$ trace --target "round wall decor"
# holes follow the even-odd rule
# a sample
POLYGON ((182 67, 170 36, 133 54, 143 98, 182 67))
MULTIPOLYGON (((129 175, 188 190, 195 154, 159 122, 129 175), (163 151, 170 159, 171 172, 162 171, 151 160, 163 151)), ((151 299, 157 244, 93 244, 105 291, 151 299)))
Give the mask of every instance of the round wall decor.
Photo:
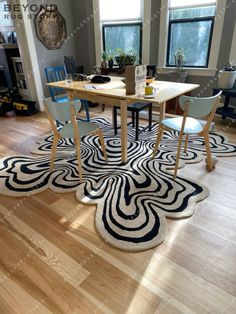
POLYGON ((59 11, 56 5, 48 5, 44 6, 41 6, 39 12, 35 18, 36 31, 37 37, 43 44, 46 48, 52 50, 61 48, 67 35, 66 34, 66 24, 65 20, 59 11))

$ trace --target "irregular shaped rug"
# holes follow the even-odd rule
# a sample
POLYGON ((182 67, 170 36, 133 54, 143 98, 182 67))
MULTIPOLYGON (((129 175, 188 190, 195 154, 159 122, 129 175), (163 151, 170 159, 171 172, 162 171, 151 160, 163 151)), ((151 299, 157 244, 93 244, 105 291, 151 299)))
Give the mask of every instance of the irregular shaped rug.
MULTIPOLYGON (((97 204, 95 219, 96 226, 99 233, 108 243, 123 250, 140 251, 156 246, 164 240, 167 229, 166 218, 179 218, 191 216, 196 208, 196 203, 208 196, 208 190, 205 186, 190 179, 178 176, 175 181, 172 174, 168 169, 174 167, 178 135, 174 132, 165 133, 162 143, 155 159, 151 158, 153 148, 159 124, 154 124, 151 132, 146 131, 141 133, 139 142, 134 141, 134 131, 129 127, 128 163, 124 165, 121 162, 121 147, 119 135, 114 137, 111 123, 104 119, 92 119, 104 129, 109 162, 105 163, 97 136, 84 136, 81 148, 84 176, 84 182, 79 185, 77 169, 77 163, 72 140, 61 140, 58 146, 58 151, 54 170, 50 175, 49 168, 52 135, 47 136, 40 140, 32 152, 41 155, 36 157, 30 156, 18 156, 6 157, 0 160, 0 194, 12 196, 30 196, 50 188, 53 191, 62 193, 76 191, 77 200, 86 203, 97 204)), ((185 163, 200 161, 204 156, 204 141, 195 135, 189 139, 188 152, 181 155, 181 167, 185 163)), ((225 142, 224 136, 212 133, 210 137, 212 152, 220 156, 229 156, 236 155, 236 146, 225 142)))

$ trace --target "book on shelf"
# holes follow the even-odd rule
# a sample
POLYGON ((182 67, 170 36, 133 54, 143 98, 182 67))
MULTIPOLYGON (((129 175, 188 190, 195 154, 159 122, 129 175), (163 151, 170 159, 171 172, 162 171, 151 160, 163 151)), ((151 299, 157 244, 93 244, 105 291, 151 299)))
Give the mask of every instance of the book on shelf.
POLYGON ((17 73, 23 73, 22 63, 20 62, 16 62, 15 64, 17 73))

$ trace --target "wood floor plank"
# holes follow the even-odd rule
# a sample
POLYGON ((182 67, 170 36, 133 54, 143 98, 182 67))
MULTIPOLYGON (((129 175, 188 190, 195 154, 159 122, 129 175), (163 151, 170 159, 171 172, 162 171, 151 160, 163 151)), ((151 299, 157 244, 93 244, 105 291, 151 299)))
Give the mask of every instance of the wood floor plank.
MULTIPOLYGON (((10 279, 18 286, 25 291, 34 299, 38 302, 43 303, 45 307, 53 313, 73 313, 89 311, 92 313, 103 313, 97 308, 76 289, 60 276, 53 269, 47 265, 28 249, 21 240, 17 239, 7 227, 1 226, 0 229, 0 246, 3 253, 0 258, 0 269, 6 277, 6 280, 10 279), (14 246, 14 252, 12 249, 14 246)), ((17 298, 24 298, 20 293, 17 298)), ((30 308, 27 303, 24 308, 30 308)), ((30 299, 26 297, 26 302, 30 299)))
MULTIPOLYGON (((195 276, 193 273, 188 271, 184 268, 156 253, 152 257, 149 262, 150 263, 145 264, 145 280, 142 276, 143 272, 139 272, 133 269, 130 269, 115 259, 101 248, 98 252, 99 254, 121 269, 136 280, 144 285, 150 290, 154 289, 153 292, 159 295, 165 300, 167 295, 169 299, 170 297, 177 308, 179 307, 177 300, 185 299, 185 304, 194 311, 201 309, 202 303, 202 297, 203 292, 206 300, 204 306, 209 311, 215 312, 218 308, 223 308, 236 301, 236 298, 204 280, 199 276, 195 276), (211 303, 211 296, 213 299, 215 295, 216 299, 215 301, 211 303), (162 270, 168 269, 167 274, 162 270), (186 292, 191 291, 191 296, 186 292)), ((96 253, 97 247, 92 245, 88 242, 83 241, 79 235, 72 234, 69 232, 75 239, 94 250, 96 253)), ((84 281, 82 285, 86 285, 86 281, 84 281)), ((78 234, 81 232, 75 232, 78 234)))
POLYGON ((156 312, 154 313, 157 314, 178 314, 183 313, 179 311, 169 303, 163 301, 159 306, 156 312))
POLYGON ((32 228, 42 235, 49 241, 62 250, 73 259, 86 268, 91 274, 84 282, 86 289, 84 287, 82 282, 81 287, 93 296, 95 290, 97 291, 96 296, 97 300, 103 305, 104 299, 107 300, 107 306, 111 309, 115 308, 118 313, 123 313, 126 309, 126 304, 121 305, 124 298, 132 299, 135 297, 136 300, 142 299, 143 306, 149 311, 155 311, 161 301, 160 297, 141 285, 108 262, 105 262, 103 258, 98 255, 93 253, 90 249, 74 240, 71 236, 66 235, 64 227, 59 224, 52 223, 56 217, 58 222, 58 215, 46 212, 43 204, 34 197, 31 197, 26 199, 22 205, 14 212, 16 216, 27 224, 31 224, 32 228), (122 288, 118 295, 114 281, 118 286, 122 284, 122 288), (31 210, 26 210, 29 205, 31 210))
POLYGON ((10 212, 3 208, 0 204, 0 223, 7 227, 15 236, 22 240, 29 250, 34 253, 43 261, 60 275, 68 282, 75 287, 79 287, 82 281, 88 277, 90 273, 84 268, 51 243, 34 230, 27 225, 10 212))
MULTIPOLYGON (((214 171, 207 173, 204 160, 197 164, 187 165, 179 171, 179 175, 193 178, 210 187, 210 196, 199 204, 193 217, 183 220, 168 220, 169 231, 165 240, 160 246, 148 251, 133 253, 119 251, 104 242, 98 234, 94 225, 94 216, 97 206, 86 206, 77 202, 74 193, 58 194, 48 190, 32 197, 12 198, 0 195, 0 281, 0 313, 83 313, 156 313, 160 314, 185 313, 234 313, 236 306, 236 243, 236 197, 235 190, 236 180, 235 157, 220 158, 214 171)), ((28 155, 35 142, 51 130, 44 112, 30 117, 17 117, 9 119, 0 116, 0 156, 20 154, 28 155)), ((236 123, 216 117, 216 130, 228 136, 231 141, 236 143, 236 123)), ((100 106, 91 110, 91 116, 101 115, 100 106)), ((109 108, 102 113, 107 119, 112 116, 109 108)))
MULTIPOLYGON (((79 236, 77 235, 81 232, 67 232, 72 237, 91 249, 91 250, 105 259, 110 263, 123 272, 130 278, 138 282, 139 284, 144 286, 155 294, 160 297, 167 302, 169 301, 175 308, 183 312, 194 313, 190 308, 181 302, 170 294, 165 291, 165 289, 161 289, 156 283, 157 283, 156 279, 150 280, 146 280, 146 272, 153 253, 148 255, 144 258, 139 259, 139 256, 133 253, 123 252, 117 251, 116 249, 110 248, 105 245, 95 245, 79 236)), ((87 238, 89 238, 87 231, 87 238)))
POLYGON ((5 273, 0 270, 0 276, 1 280, 0 287, 0 304, 1 314, 6 313, 4 314, 14 313, 21 314, 38 312, 39 313, 51 314, 53 312, 43 305, 44 301, 42 298, 41 302, 35 298, 31 296, 31 294, 26 292, 23 288, 14 281, 10 276, 6 276, 5 273))

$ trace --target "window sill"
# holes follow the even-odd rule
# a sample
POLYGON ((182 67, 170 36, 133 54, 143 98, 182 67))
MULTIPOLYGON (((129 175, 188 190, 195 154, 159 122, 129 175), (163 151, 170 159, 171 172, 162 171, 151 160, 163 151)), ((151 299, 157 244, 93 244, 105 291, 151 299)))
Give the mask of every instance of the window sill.
MULTIPOLYGON (((217 69, 201 68, 191 68, 185 67, 187 68, 183 68, 188 72, 188 75, 193 76, 201 76, 214 77, 216 75, 217 69)), ((157 72, 160 74, 169 74, 170 70, 171 71, 175 69, 171 67, 157 67, 157 72)))

